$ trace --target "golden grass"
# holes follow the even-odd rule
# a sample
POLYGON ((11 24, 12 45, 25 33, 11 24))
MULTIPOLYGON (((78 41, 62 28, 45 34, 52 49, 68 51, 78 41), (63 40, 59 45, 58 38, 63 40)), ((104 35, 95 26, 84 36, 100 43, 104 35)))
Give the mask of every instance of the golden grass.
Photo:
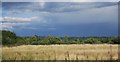
POLYGON ((109 44, 74 44, 70 45, 25 45, 14 47, 3 47, 2 52, 3 50, 3 56, 2 54, 3 60, 108 60, 112 59, 114 60, 118 59, 118 45, 116 44, 117 45, 109 44))
POLYGON ((0 62, 2 61, 2 48, 0 44, 0 62))

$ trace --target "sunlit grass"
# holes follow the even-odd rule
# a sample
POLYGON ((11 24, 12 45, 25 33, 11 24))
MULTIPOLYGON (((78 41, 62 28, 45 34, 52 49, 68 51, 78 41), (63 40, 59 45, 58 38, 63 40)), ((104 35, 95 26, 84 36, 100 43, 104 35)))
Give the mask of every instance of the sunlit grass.
POLYGON ((3 60, 109 60, 113 59, 114 60, 118 59, 118 47, 117 43, 116 45, 110 44, 112 45, 108 44, 73 44, 71 45, 25 45, 13 47, 3 47, 3 54, 2 56, 3 60))

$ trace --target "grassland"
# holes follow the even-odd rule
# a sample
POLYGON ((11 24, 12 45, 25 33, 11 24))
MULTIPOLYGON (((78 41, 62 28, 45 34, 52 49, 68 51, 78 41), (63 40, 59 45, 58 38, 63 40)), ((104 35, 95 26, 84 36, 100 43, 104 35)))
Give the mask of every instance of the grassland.
POLYGON ((71 44, 73 45, 69 44, 71 45, 25 45, 13 47, 3 47, 2 52, 3 52, 2 55, 3 53, 2 58, 4 60, 112 60, 110 59, 114 60, 118 59, 118 45, 116 44, 71 44))

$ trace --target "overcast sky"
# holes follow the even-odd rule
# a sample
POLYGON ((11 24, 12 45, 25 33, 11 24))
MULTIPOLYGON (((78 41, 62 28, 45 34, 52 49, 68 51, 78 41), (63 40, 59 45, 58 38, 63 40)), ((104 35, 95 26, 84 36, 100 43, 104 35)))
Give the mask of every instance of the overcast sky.
POLYGON ((25 36, 34 35, 45 36, 49 35, 58 36, 63 36, 67 35, 68 36, 115 36, 119 33, 117 33, 118 29, 118 9, 117 2, 3 2, 2 7, 2 12, 3 18, 0 18, 0 19, 2 23, 2 28, 6 30, 11 30, 18 34, 16 35, 25 36))
POLYGON ((120 1, 120 0, 1 0, 4 2, 116 2, 120 1))

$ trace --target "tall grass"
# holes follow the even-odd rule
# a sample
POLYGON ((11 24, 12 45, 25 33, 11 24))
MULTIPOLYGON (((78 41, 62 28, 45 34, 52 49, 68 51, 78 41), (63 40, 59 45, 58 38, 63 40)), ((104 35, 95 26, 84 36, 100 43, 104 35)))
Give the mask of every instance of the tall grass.
POLYGON ((14 47, 3 47, 3 53, 2 57, 3 55, 2 59, 5 60, 56 60, 54 61, 59 60, 67 60, 65 61, 70 60, 114 60, 118 59, 118 45, 106 44, 84 44, 86 45, 78 44, 75 44, 71 45, 26 45, 14 47))

